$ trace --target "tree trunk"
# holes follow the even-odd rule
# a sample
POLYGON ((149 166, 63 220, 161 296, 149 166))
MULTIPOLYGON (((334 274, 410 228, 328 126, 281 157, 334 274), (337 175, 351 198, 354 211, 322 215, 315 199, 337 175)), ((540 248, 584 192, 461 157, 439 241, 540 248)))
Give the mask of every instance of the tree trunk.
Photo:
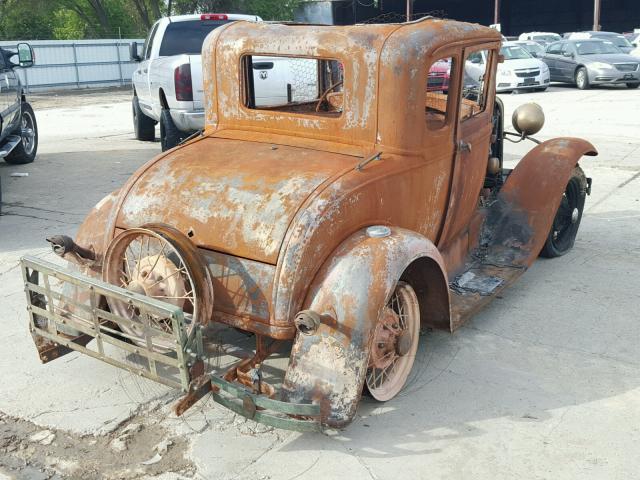
POLYGON ((102 29, 106 33, 112 33, 111 27, 107 13, 101 0, 87 0, 93 10, 100 25, 102 29))

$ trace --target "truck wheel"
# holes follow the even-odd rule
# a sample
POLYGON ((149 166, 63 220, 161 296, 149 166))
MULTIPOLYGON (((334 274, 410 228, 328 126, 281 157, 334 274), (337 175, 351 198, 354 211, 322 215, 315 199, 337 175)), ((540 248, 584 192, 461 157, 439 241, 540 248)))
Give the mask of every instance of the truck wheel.
POLYGON ((136 139, 142 141, 153 141, 155 138, 155 121, 143 113, 139 105, 139 101, 137 95, 134 95, 132 101, 132 105, 134 129, 136 139))
POLYGON ((420 318, 420 311, 417 297, 413 288, 407 283, 399 281, 389 301, 382 311, 381 316, 376 326, 370 354, 369 367, 366 374, 366 386, 372 397, 379 401, 387 401, 397 395, 403 387, 410 372, 414 362, 419 340, 420 318))
POLYGON ((640 85, 640 83, 628 83, 626 84, 627 88, 632 89, 637 89, 640 85))
POLYGON ((21 108, 21 121, 19 133, 21 137, 21 142, 5 157, 5 161, 10 164, 25 164, 33 162, 36 156, 38 144, 38 135, 36 118, 32 108, 28 103, 22 101, 21 108))
POLYGON ((171 116, 169 109, 162 109, 160 120, 160 131, 161 147, 162 151, 165 151, 175 147, 187 136, 177 128, 171 116))
POLYGON ((586 176, 580 167, 576 166, 573 171, 568 183, 545 244, 540 254, 543 257, 552 258, 561 256, 566 253, 573 247, 582 216, 586 198, 587 182, 586 176))
POLYGON ((582 90, 590 89, 590 84, 589 82, 587 69, 581 66, 577 71, 575 77, 575 81, 578 88, 582 90))

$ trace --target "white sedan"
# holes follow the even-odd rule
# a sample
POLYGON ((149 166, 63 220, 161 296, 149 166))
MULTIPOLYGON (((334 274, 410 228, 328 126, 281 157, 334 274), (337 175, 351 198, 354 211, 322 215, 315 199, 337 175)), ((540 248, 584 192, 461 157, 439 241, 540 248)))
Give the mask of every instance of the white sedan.
POLYGON ((536 58, 521 46, 511 42, 507 42, 503 44, 500 53, 504 58, 504 62, 498 65, 497 82, 497 92, 506 92, 516 90, 533 90, 544 91, 548 88, 550 81, 550 74, 548 66, 541 60, 536 58))

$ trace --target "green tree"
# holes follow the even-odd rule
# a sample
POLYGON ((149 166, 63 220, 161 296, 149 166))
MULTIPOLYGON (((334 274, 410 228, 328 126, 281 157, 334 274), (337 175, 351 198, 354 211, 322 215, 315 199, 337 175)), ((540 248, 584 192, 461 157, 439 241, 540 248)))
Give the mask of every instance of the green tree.
POLYGON ((49 39, 53 38, 54 21, 53 14, 55 9, 48 0, 0 0, 0 39, 5 40, 32 39, 49 39))
POLYGON ((58 0, 59 10, 66 10, 74 15, 65 14, 58 17, 64 23, 58 27, 63 31, 67 31, 70 27, 64 24, 65 20, 72 24, 77 24, 79 20, 85 25, 84 31, 86 36, 99 37, 116 37, 120 34, 126 36, 139 35, 149 27, 139 19, 132 0, 58 0))
POLYGON ((211 13, 241 13, 258 15, 267 20, 282 20, 284 21, 293 19, 293 12, 299 0, 172 0, 172 14, 211 13))

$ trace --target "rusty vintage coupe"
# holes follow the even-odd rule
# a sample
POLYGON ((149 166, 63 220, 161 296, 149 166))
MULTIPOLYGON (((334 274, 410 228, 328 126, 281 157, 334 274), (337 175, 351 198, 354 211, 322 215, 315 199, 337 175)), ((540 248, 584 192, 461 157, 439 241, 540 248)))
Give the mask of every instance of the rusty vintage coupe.
POLYGON ((501 37, 495 30, 466 23, 427 18, 412 23, 334 27, 236 22, 213 30, 204 44, 206 129, 184 143, 146 163, 118 190, 98 203, 81 226, 75 240, 62 236, 47 239, 72 268, 64 268, 30 257, 22 259, 32 334, 44 363, 76 350, 184 391, 176 407, 178 415, 207 393, 239 414, 279 427, 304 430, 345 426, 353 419, 363 390, 381 402, 393 398, 402 388, 414 363, 421 325, 453 331, 524 272, 538 256, 559 256, 572 248, 591 183, 577 164, 582 156, 597 154, 590 142, 575 138, 559 138, 539 143, 511 170, 502 167, 503 141, 523 141, 542 127, 542 112, 532 104, 516 111, 513 122, 518 134, 503 131, 503 107, 494 92, 501 37), (255 354, 220 373, 205 367, 208 329, 222 324, 255 335, 255 354), (256 106, 253 84, 269 73, 268 57, 287 56, 296 81, 283 86, 283 101, 272 106, 256 106), (262 365, 277 348, 289 358, 283 377, 269 382, 262 365), (428 82, 432 64, 449 64, 449 81, 444 89, 428 82), (484 56, 486 64, 472 60, 484 56))

